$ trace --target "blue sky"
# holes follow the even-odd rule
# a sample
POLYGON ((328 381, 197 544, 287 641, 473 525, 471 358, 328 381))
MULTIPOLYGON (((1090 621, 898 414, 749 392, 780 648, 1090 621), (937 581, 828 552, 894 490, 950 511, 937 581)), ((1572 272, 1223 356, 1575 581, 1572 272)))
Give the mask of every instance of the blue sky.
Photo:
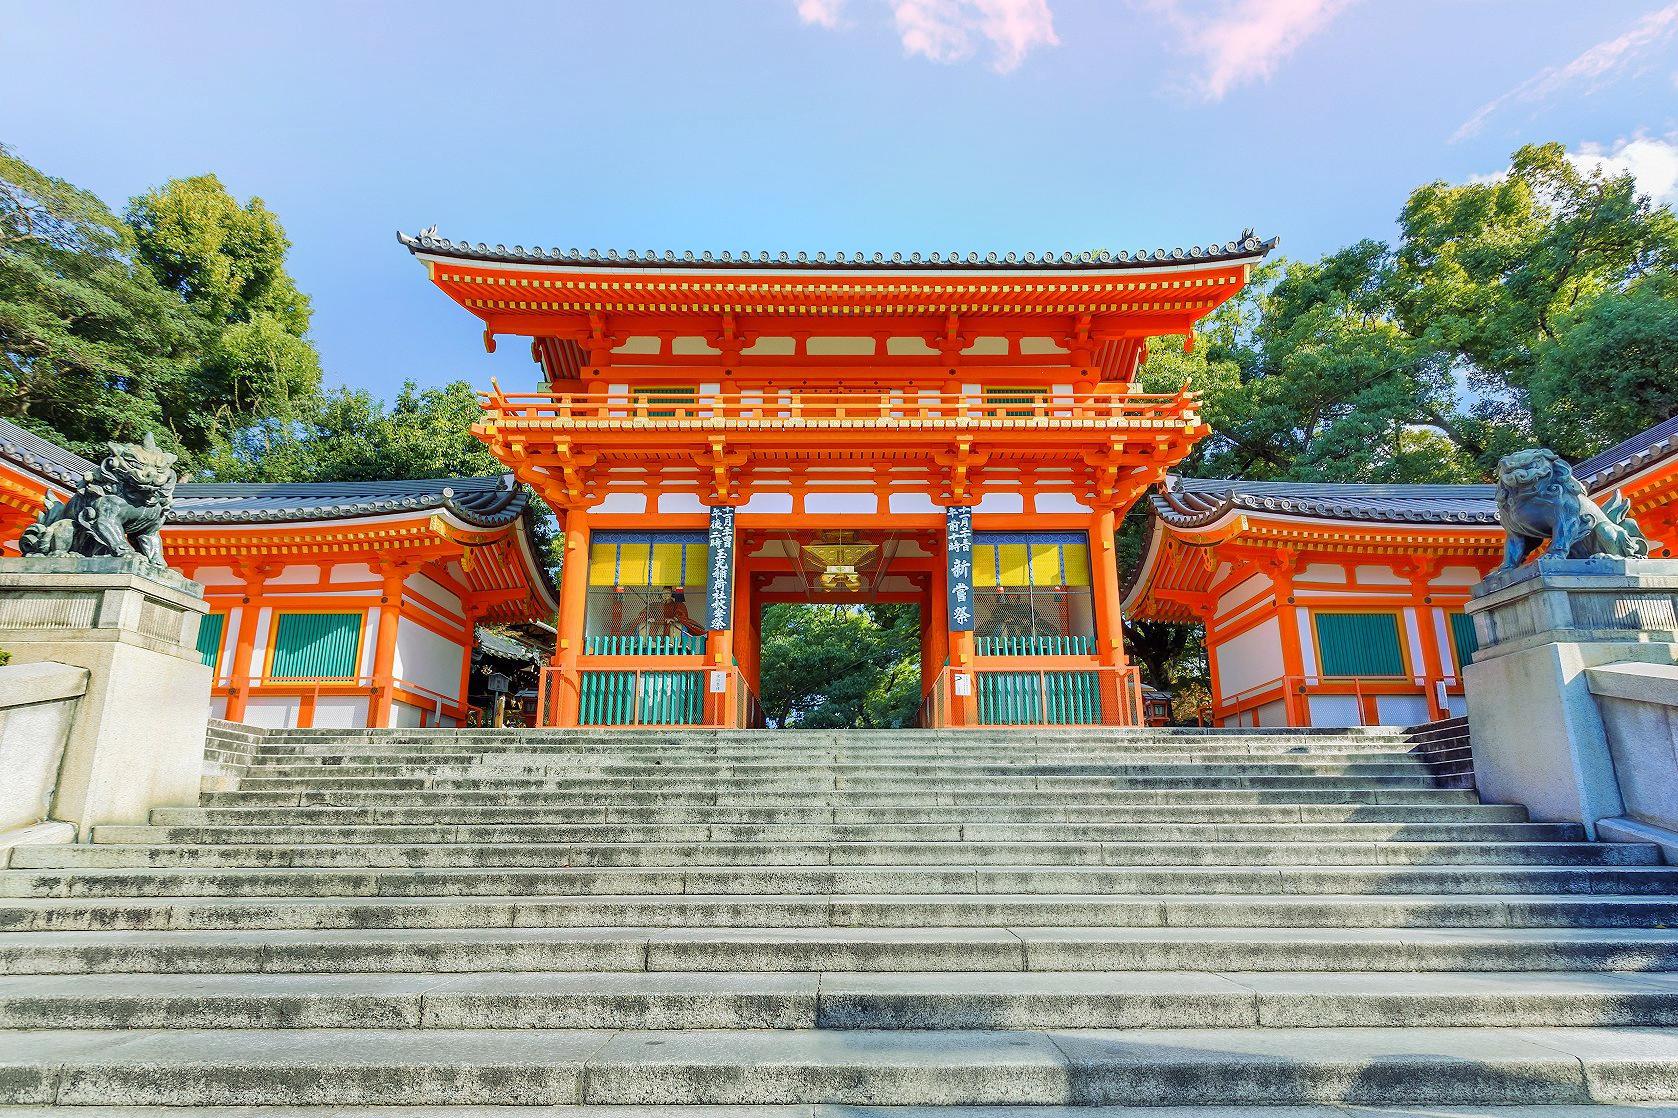
POLYGON ((1678 4, 1667 0, 704 0, 596 3, 33 3, 11 0, 0 26, 0 140, 40 167, 95 191, 114 205, 164 178, 214 171, 240 196, 263 196, 293 238, 292 270, 315 304, 314 331, 330 379, 391 394, 404 378, 529 386, 535 373, 519 343, 485 356, 473 320, 431 289, 393 234, 437 223, 445 236, 529 246, 847 251, 1135 248, 1229 240, 1245 226, 1281 236, 1285 255, 1310 258, 1365 236, 1386 237, 1409 188, 1496 172, 1520 143, 1550 140, 1633 169, 1657 196, 1678 195, 1678 4))

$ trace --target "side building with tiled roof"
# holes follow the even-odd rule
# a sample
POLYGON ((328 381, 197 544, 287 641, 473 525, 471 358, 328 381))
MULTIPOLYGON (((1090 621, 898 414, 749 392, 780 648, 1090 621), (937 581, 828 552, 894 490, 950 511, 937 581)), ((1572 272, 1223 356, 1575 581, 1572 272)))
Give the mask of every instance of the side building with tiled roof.
MULTIPOLYGON (((469 718, 468 684, 475 627, 481 622, 549 621, 556 610, 554 592, 538 551, 529 492, 508 476, 427 480, 291 484, 180 484, 162 534, 168 564, 203 585, 210 610, 199 631, 199 651, 214 671, 214 715, 262 726, 456 725, 469 718)), ((14 556, 22 529, 32 522, 49 496, 63 500, 93 464, 0 420, 0 551, 14 556)))
MULTIPOLYGON (((1501 562, 1502 538, 1492 485, 1393 485, 1211 480, 1170 477, 1148 498, 1150 515, 1142 557, 1127 583, 1122 609, 1133 620, 1204 624, 1215 722, 1224 725, 1327 726, 1418 723, 1463 712, 1461 669, 1474 652, 1474 631, 1463 610, 1473 584, 1501 562)), ((1624 491, 1641 526, 1666 557, 1678 546, 1678 419, 1668 420, 1573 468, 1575 474, 1599 502, 1624 491)))

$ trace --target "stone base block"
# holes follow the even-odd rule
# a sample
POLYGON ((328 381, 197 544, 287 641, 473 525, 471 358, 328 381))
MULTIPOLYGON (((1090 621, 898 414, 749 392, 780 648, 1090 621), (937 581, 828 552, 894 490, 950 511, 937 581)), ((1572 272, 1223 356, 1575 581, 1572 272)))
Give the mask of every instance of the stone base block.
POLYGON ((88 687, 77 708, 53 801, 51 818, 74 823, 84 838, 94 825, 144 822, 152 807, 196 805, 210 703, 211 673, 195 649, 198 625, 206 607, 197 584, 135 560, 26 558, 0 560, 0 643, 18 664, 53 662, 85 668, 89 674, 88 687))

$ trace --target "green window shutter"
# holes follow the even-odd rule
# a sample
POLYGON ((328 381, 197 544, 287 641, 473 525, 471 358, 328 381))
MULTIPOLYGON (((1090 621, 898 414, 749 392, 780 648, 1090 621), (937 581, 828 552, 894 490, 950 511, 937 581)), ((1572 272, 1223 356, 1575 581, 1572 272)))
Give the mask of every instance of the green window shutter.
POLYGON ((1396 614, 1388 613, 1319 613, 1315 618, 1321 662, 1321 674, 1326 677, 1364 676, 1369 677, 1400 677, 1406 674, 1396 614))
POLYGON ((1478 648, 1478 639, 1472 619, 1468 614, 1450 614, 1449 619, 1453 646, 1459 670, 1473 661, 1473 657, 1478 648))
POLYGON ((646 418, 674 418, 678 415, 675 406, 697 407, 698 389, 692 386, 675 386, 653 385, 637 387, 634 392, 638 407, 647 407, 646 418), (669 410, 656 406, 667 403, 669 410))
POLYGON ((357 673, 362 615, 358 613, 327 614, 317 613, 280 614, 276 621, 273 661, 267 674, 272 678, 354 678, 357 673))
POLYGON ((201 618, 196 647, 204 664, 214 669, 219 657, 227 615, 220 613, 208 613, 201 618))

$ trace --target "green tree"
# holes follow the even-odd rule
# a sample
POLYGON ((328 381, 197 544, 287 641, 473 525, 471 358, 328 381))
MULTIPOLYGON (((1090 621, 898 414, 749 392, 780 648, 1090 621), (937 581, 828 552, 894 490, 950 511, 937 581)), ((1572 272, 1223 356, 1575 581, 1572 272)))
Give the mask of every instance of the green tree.
POLYGON ((479 413, 476 393, 466 381, 456 381, 437 388, 422 389, 408 380, 388 407, 369 392, 342 387, 297 402, 290 418, 269 418, 244 427, 218 443, 202 464, 208 477, 220 481, 313 482, 481 476, 505 472, 505 468, 469 430, 479 413))
POLYGON ((158 431, 171 443, 168 416, 188 398, 197 338, 194 319, 178 299, 132 262, 133 240, 128 229, 95 195, 43 173, 0 145, 0 413, 52 440, 93 456, 107 438, 137 440, 148 430, 158 431))
POLYGON ((916 607, 889 604, 861 606, 776 604, 765 608, 761 631, 760 700, 771 725, 813 728, 857 728, 898 727, 912 724, 919 704, 919 616, 916 607))
POLYGON ((307 335, 312 310, 284 265, 290 244, 277 218, 258 197, 240 205, 214 174, 170 181, 131 200, 125 217, 134 234, 137 259, 168 289, 179 296, 201 322, 199 358, 192 387, 196 406, 173 420, 187 445, 198 448, 253 418, 288 419, 320 392, 321 370, 318 356, 307 335))

